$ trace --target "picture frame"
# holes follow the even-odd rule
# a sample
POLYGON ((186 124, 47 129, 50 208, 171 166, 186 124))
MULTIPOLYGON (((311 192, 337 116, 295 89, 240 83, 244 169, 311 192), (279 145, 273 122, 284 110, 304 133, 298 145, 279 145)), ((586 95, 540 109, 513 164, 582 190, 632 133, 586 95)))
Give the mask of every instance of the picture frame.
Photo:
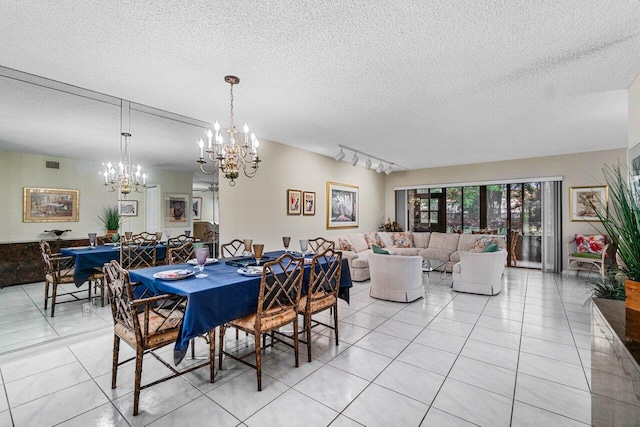
POLYGON ((302 211, 302 190, 287 189, 287 215, 300 215, 302 211))
POLYGON ((202 197, 192 197, 192 210, 193 220, 201 220, 202 201, 202 197))
POLYGON ((131 216, 138 216, 138 200, 119 200, 119 214, 124 217, 131 216))
POLYGON ((79 222, 79 191, 77 190, 46 188, 41 188, 23 187, 23 222, 79 222))
POLYGON ((359 187, 352 185, 327 181, 326 186, 327 209, 326 224, 326 229, 347 228, 356 228, 360 225, 358 219, 359 213, 359 187))
POLYGON ((315 215, 316 211, 316 193, 308 191, 303 191, 302 203, 303 215, 307 216, 311 216, 315 215))
POLYGON ((581 187, 570 187, 570 221, 597 222, 599 220, 594 207, 598 210, 603 209, 605 213, 607 212, 608 198, 608 186, 585 186, 581 187))
POLYGON ((189 194, 164 193, 164 209, 165 213, 164 217, 165 223, 165 227, 179 227, 188 225, 188 222, 191 216, 191 209, 187 209, 191 204, 191 199, 189 194))

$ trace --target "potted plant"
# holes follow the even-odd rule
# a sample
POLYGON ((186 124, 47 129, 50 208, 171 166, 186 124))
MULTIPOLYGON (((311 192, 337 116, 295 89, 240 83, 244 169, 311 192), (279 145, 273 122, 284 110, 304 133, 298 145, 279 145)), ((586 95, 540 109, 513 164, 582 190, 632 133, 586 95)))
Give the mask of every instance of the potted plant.
MULTIPOLYGON (((625 303, 627 310, 640 311, 640 209, 638 205, 638 182, 627 174, 619 163, 613 166, 605 166, 602 170, 609 189, 611 210, 607 213, 607 206, 600 202, 600 208, 594 209, 602 225, 617 248, 617 256, 622 262, 618 264, 618 269, 625 277, 624 287, 626 298, 625 303)), ((638 339, 640 335, 627 331, 628 336, 638 339)))
POLYGON ((114 205, 110 206, 107 206, 103 208, 102 216, 99 215, 98 217, 104 226, 107 231, 107 235, 110 239, 112 234, 118 233, 121 223, 121 217, 118 211, 118 207, 114 205))

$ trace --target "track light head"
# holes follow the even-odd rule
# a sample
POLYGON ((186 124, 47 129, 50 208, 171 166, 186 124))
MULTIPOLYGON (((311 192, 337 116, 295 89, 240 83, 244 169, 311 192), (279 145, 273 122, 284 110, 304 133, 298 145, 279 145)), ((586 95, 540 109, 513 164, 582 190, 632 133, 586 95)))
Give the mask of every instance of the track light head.
POLYGON ((370 158, 368 158, 366 162, 365 167, 366 170, 370 170, 372 166, 372 162, 370 158))
POLYGON ((383 165, 382 162, 380 162, 376 170, 377 173, 382 173, 383 169, 383 165))
POLYGON ((357 153, 354 153, 351 163, 354 166, 356 166, 358 162, 359 159, 358 158, 357 153))
POLYGON ((341 148, 339 153, 335 156, 335 160, 338 162, 340 162, 345 156, 345 154, 342 148, 341 148))
POLYGON ((389 164, 385 171, 386 176, 387 175, 389 175, 393 172, 392 168, 392 165, 390 164, 389 164))

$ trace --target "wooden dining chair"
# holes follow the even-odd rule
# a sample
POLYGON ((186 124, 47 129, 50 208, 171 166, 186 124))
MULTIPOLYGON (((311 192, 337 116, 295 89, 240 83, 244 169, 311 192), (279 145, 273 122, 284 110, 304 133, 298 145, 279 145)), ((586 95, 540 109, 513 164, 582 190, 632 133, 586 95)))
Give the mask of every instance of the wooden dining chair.
POLYGON ((299 313, 304 315, 304 328, 306 331, 306 341, 308 356, 308 361, 311 362, 312 353, 311 344, 311 330, 312 326, 322 325, 334 330, 336 347, 339 343, 338 326, 338 295, 340 283, 342 262, 342 251, 335 252, 332 247, 322 253, 314 256, 312 260, 309 284, 306 295, 301 298, 299 304, 299 313), (331 310, 333 313, 333 325, 323 323, 317 320, 312 319, 312 315, 319 313, 326 310, 331 310))
POLYGON ((520 237, 520 233, 517 231, 511 231, 510 240, 510 242, 508 254, 512 266, 516 266, 517 264, 516 250, 518 241, 520 237))
POLYGON ((318 238, 308 240, 308 244, 313 254, 317 254, 321 253, 328 249, 335 249, 335 243, 322 237, 316 237, 318 238))
POLYGON ((77 290, 62 292, 58 292, 58 286, 66 284, 75 287, 74 278, 74 256, 64 256, 59 253, 52 253, 49 243, 41 239, 40 244, 44 264, 45 282, 45 288, 44 309, 46 310, 48 306, 48 300, 51 299, 51 312, 50 316, 54 317, 56 304, 60 304, 85 300, 91 300, 92 286, 89 282, 88 297, 84 298, 78 297, 78 294, 87 292, 87 290, 77 290), (57 301, 60 296, 71 296, 72 299, 64 301, 57 301), (51 295, 48 293, 51 286, 51 295))
POLYGON ((220 246, 220 253, 222 258, 233 257, 241 255, 244 248, 244 241, 239 239, 235 239, 231 241, 220 246))
POLYGON ((119 265, 117 261, 112 261, 104 267, 114 323, 114 340, 112 370, 112 389, 116 389, 118 367, 123 364, 135 359, 134 395, 133 416, 138 415, 140 392, 144 389, 195 370, 205 366, 210 366, 210 382, 214 383, 215 349, 215 328, 209 332, 209 360, 181 371, 177 370, 155 353, 155 350, 176 342, 184 315, 184 298, 176 295, 166 294, 149 297, 135 297, 135 286, 130 282, 129 273, 119 265), (145 385, 141 384, 143 362, 144 354, 151 354, 174 373, 145 385), (135 350, 136 355, 119 363, 119 350, 120 340, 123 340, 135 350))
POLYGON ((167 239, 167 247, 169 248, 174 247, 181 246, 188 242, 193 243, 197 241, 197 239, 193 237, 182 234, 172 238, 167 239))
POLYGON ((154 234, 154 239, 146 239, 142 234, 151 234, 149 233, 142 233, 137 235, 133 235, 131 239, 121 243, 120 250, 120 265, 127 270, 132 269, 151 267, 156 265, 157 242, 154 234))
POLYGON ((195 258, 193 243, 191 242, 187 242, 182 245, 175 247, 169 247, 167 251, 167 264, 173 265, 174 264, 180 264, 185 263, 189 260, 195 258))
POLYGON ((258 297, 257 312, 227 323, 220 326, 220 342, 219 369, 222 369, 223 356, 229 357, 255 369, 257 373, 257 387, 260 392, 262 388, 261 374, 262 370, 261 350, 274 344, 275 340, 273 334, 269 345, 266 345, 265 334, 293 322, 294 334, 294 344, 278 340, 294 349, 296 368, 299 364, 298 339, 298 309, 301 291, 303 272, 303 259, 294 257, 287 253, 275 260, 264 264, 262 273, 258 297), (225 330, 230 326, 242 330, 254 336, 255 350, 241 357, 224 351, 224 338, 225 330), (255 353, 255 365, 243 359, 255 353), (263 337, 263 342, 261 347, 261 337, 263 337))

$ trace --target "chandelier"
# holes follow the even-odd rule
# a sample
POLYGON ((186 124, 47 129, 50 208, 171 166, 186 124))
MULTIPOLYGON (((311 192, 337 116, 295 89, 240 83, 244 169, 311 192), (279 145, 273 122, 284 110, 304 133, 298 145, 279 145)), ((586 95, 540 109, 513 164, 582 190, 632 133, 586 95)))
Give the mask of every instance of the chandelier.
MULTIPOLYGON (((120 191, 124 198, 130 193, 135 191, 140 193, 144 191, 146 187, 146 173, 142 171, 139 164, 134 168, 131 162, 129 147, 129 139, 132 135, 127 132, 121 132, 120 149, 120 159, 117 165, 108 162, 103 174, 104 178, 104 185, 108 192, 120 191)), ((121 102, 121 129, 122 127, 122 116, 124 115, 121 102)), ((127 103, 127 109, 129 113, 130 120, 130 112, 129 103, 127 103)))
POLYGON ((224 81, 230 84, 230 126, 226 131, 229 135, 227 143, 220 132, 220 126, 218 122, 214 123, 215 137, 209 128, 207 133, 208 143, 206 150, 202 138, 198 142, 200 149, 200 156, 197 161, 200 165, 200 170, 205 174, 210 175, 219 170, 224 177, 230 180, 229 185, 234 186, 241 169, 246 177, 253 178, 256 174, 260 160, 258 154, 259 142, 254 133, 249 134, 249 129, 246 123, 243 128, 244 134, 244 140, 242 144, 236 143, 236 135, 237 131, 234 124, 234 102, 233 87, 240 82, 238 76, 224 76, 224 81), (213 163, 213 169, 208 171, 204 169, 206 151, 207 156, 213 163))

